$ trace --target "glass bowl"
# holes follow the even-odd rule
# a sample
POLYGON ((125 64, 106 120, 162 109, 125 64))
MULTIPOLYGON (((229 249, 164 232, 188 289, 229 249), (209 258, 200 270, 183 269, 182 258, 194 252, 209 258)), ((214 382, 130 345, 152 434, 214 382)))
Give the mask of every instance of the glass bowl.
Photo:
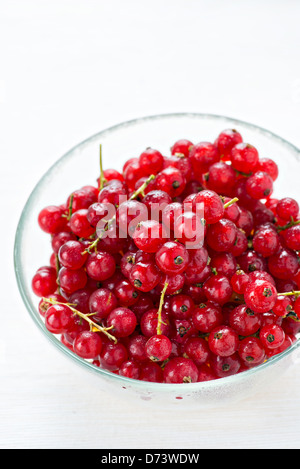
POLYGON ((275 185, 274 197, 290 196, 299 199, 298 175, 300 168, 300 151, 295 146, 271 132, 256 126, 236 119, 215 115, 192 113, 174 113, 140 118, 116 125, 100 132, 79 144, 59 159, 40 180, 29 197, 22 212, 16 233, 14 254, 15 270, 18 286, 25 305, 31 317, 40 330, 58 350, 69 358, 69 362, 79 365, 92 376, 98 386, 110 392, 114 389, 121 392, 121 399, 125 395, 151 402, 175 405, 182 403, 194 406, 214 406, 247 397, 263 387, 267 390, 273 380, 279 379, 287 368, 298 361, 299 338, 290 348, 259 366, 229 377, 206 382, 179 384, 163 384, 134 380, 119 376, 96 366, 76 355, 61 343, 59 337, 52 334, 45 328, 43 320, 38 311, 39 298, 35 296, 31 289, 31 280, 36 270, 42 265, 49 265, 50 249, 49 237, 40 230, 37 221, 38 213, 44 206, 63 203, 71 192, 84 185, 95 184, 99 173, 99 145, 102 144, 103 162, 104 168, 121 169, 124 162, 129 158, 138 156, 147 146, 156 148, 166 155, 170 155, 170 147, 178 138, 187 138, 194 142, 205 141, 213 141, 222 130, 229 128, 235 128, 242 134, 244 141, 253 144, 258 150, 261 157, 271 157, 278 163, 280 173, 275 185))

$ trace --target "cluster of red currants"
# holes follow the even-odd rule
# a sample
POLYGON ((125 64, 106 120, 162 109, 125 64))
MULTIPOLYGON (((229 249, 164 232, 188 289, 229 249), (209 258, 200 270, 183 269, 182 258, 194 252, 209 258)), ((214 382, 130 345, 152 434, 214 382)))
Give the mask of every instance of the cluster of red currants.
POLYGON ((228 129, 220 133, 214 143, 202 142, 195 144, 185 138, 175 142, 168 157, 149 147, 139 156, 127 160, 120 172, 114 169, 103 170, 100 157, 100 176, 94 186, 84 186, 74 191, 61 206, 47 206, 39 213, 38 222, 41 229, 51 235, 52 252, 49 264, 38 269, 32 280, 32 290, 40 297, 39 310, 49 331, 60 336, 61 342, 79 356, 106 370, 129 378, 162 383, 190 383, 217 379, 238 373, 260 364, 291 346, 300 330, 300 270, 298 253, 300 249, 300 215, 297 201, 289 197, 278 199, 272 197, 274 183, 278 176, 278 167, 272 159, 260 157, 256 148, 245 142, 238 130, 228 129))

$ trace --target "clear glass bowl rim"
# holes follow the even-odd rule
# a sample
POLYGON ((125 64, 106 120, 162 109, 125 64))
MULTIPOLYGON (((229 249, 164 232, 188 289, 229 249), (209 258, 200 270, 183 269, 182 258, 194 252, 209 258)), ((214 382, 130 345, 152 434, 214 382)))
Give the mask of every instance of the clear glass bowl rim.
POLYGON ((120 376, 104 369, 98 367, 76 355, 70 350, 54 335, 47 330, 39 317, 38 309, 33 307, 30 300, 27 295, 24 274, 20 254, 22 243, 22 237, 27 216, 30 214, 30 209, 35 201, 37 192, 47 177, 55 168, 58 164, 72 156, 73 152, 93 139, 105 134, 114 132, 119 129, 152 120, 189 117, 203 119, 207 118, 225 120, 234 127, 241 125, 247 128, 258 131, 268 137, 279 142, 288 147, 291 151, 296 153, 296 157, 300 160, 300 149, 289 141, 274 133, 264 128, 242 120, 222 115, 206 113, 184 112, 177 112, 145 116, 133 119, 116 124, 100 131, 77 144, 57 160, 43 175, 33 189, 28 198, 21 213, 17 227, 15 237, 13 258, 14 256, 14 267, 18 288, 26 308, 36 325, 61 352, 69 357, 79 365, 92 372, 116 382, 123 386, 127 385, 142 389, 149 391, 164 391, 197 392, 204 390, 212 389, 221 386, 223 382, 231 386, 240 381, 245 377, 262 372, 266 368, 271 366, 296 350, 300 345, 300 338, 296 341, 286 350, 278 355, 272 357, 262 364, 234 375, 209 381, 192 383, 173 384, 165 383, 156 383, 137 380, 120 376))

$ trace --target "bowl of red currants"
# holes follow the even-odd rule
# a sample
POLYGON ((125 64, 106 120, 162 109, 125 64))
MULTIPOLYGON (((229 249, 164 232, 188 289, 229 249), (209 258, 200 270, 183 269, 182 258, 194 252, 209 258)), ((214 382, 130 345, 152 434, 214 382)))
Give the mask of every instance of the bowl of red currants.
POLYGON ((203 406, 221 404, 251 395, 263 387, 267 393, 271 383, 297 362, 300 330, 300 220, 298 175, 300 152, 295 146, 271 132, 240 120, 215 115, 191 113, 176 113, 140 118, 105 129, 76 146, 58 160, 41 179, 32 192, 22 212, 16 233, 14 257, 17 282, 26 308, 39 329, 60 352, 89 372, 104 389, 113 389, 142 400, 176 404, 183 402, 203 406))

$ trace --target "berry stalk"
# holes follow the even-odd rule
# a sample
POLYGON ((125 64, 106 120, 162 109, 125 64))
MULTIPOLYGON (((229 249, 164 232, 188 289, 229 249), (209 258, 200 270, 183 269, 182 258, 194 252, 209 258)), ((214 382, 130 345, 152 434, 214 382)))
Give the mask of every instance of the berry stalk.
MULTIPOLYGON (((90 319, 89 314, 85 314, 74 308, 71 303, 67 303, 59 302, 50 298, 43 298, 43 300, 47 303, 53 304, 64 305, 68 306, 72 312, 82 318, 89 323, 91 330, 95 331, 95 329, 103 333, 111 340, 115 343, 117 343, 117 339, 111 334, 107 331, 112 330, 113 326, 109 327, 105 327, 101 326, 92 320, 90 319)), ((90 315, 94 314, 96 313, 90 313, 92 314, 90 315)))
POLYGON ((161 329, 162 321, 161 314, 162 316, 162 309, 164 302, 164 297, 169 283, 165 282, 164 287, 161 293, 159 306, 158 313, 157 333, 157 335, 161 335, 162 333, 161 329))

